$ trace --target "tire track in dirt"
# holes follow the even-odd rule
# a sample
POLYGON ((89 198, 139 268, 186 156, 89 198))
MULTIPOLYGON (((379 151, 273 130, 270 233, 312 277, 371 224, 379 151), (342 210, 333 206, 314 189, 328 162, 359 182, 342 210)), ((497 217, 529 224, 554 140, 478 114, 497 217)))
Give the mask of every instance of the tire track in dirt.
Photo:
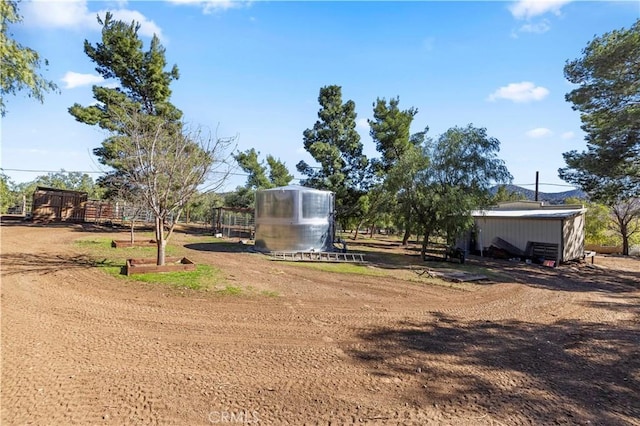
MULTIPOLYGON (((412 283, 393 278, 321 273, 290 265, 275 265, 263 257, 234 253, 199 253, 194 257, 217 265, 240 285, 247 283, 279 292, 279 297, 222 297, 196 292, 182 294, 166 287, 118 280, 84 264, 56 269, 55 262, 40 269, 19 261, 21 253, 39 258, 70 260, 78 255, 70 243, 84 235, 75 228, 20 227, 0 228, 2 240, 2 424, 212 424, 224 415, 271 424, 497 424, 563 422, 590 418, 589 409, 580 410, 579 398, 570 404, 556 383, 534 375, 543 367, 504 368, 470 359, 469 354, 485 349, 482 339, 470 340, 472 331, 492 339, 493 328, 509 330, 515 318, 524 333, 568 318, 597 319, 613 323, 628 319, 630 314, 598 305, 587 310, 580 303, 605 300, 605 296, 586 293, 559 292, 511 284, 477 286, 471 291, 412 283), (392 333, 379 339, 368 338, 386 330, 392 333), (278 273, 255 275, 274 267, 278 273), (478 323, 487 324, 487 333, 478 323)), ((546 354, 562 354, 561 342, 542 343, 546 354)), ((634 416, 632 411, 622 410, 617 418, 621 425, 634 416)), ((520 350, 525 341, 518 333, 514 348, 520 350)))

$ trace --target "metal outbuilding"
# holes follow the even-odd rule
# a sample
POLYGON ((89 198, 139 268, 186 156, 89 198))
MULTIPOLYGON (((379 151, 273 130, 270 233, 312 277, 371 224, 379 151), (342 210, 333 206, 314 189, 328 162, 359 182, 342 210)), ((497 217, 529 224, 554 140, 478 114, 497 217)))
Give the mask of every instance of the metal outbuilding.
POLYGON ((585 233, 584 229, 586 208, 581 205, 546 205, 542 202, 526 201, 502 203, 495 207, 485 210, 472 212, 475 224, 475 238, 471 239, 471 249, 482 252, 498 242, 510 246, 515 250, 519 250, 524 256, 535 259, 555 261, 555 265, 584 257, 584 247, 585 233))

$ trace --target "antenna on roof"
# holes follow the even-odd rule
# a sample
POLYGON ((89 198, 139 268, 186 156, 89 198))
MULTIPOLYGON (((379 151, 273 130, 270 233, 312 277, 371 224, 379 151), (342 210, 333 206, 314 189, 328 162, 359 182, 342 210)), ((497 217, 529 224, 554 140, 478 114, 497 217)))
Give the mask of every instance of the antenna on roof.
POLYGON ((537 203, 539 196, 539 171, 536 171, 535 188, 535 197, 534 201, 536 201, 537 203))

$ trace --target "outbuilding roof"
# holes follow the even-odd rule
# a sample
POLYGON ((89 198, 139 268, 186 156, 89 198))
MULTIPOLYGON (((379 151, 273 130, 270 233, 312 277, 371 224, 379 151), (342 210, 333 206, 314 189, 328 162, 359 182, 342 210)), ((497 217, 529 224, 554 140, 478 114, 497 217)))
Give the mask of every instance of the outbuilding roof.
POLYGON ((567 218, 582 214, 586 212, 587 208, 580 208, 564 209, 560 208, 556 209, 544 208, 546 209, 524 209, 510 210, 500 209, 494 210, 490 209, 486 210, 479 210, 471 212, 473 217, 519 218, 553 219, 557 218, 558 219, 567 218))

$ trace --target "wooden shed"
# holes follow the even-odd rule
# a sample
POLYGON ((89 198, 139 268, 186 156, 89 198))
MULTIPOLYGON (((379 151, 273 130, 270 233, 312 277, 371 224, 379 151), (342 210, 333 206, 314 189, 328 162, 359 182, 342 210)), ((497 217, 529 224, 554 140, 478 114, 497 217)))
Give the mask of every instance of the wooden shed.
POLYGON ((59 221, 83 222, 85 217, 85 206, 88 196, 87 192, 74 191, 43 187, 38 186, 33 194, 32 215, 34 221, 42 221, 46 222, 59 221))
POLYGON ((521 201, 500 204, 494 208, 473 212, 475 227, 475 237, 472 241, 473 249, 482 252, 493 246, 504 247, 506 251, 536 260, 545 260, 554 261, 555 265, 584 257, 584 244, 585 234, 584 229, 586 209, 581 205, 546 205, 542 202, 521 201))

